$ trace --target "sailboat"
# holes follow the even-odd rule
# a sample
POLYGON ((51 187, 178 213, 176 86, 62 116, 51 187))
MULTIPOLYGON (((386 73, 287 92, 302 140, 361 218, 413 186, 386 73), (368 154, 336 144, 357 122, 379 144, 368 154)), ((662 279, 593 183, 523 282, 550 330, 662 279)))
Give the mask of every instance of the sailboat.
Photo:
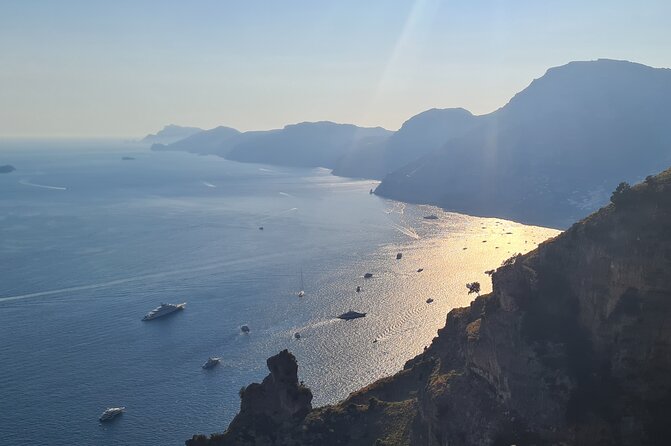
POLYGON ((301 267, 301 281, 300 290, 297 294, 298 297, 303 297, 305 294, 304 287, 303 272, 301 267))

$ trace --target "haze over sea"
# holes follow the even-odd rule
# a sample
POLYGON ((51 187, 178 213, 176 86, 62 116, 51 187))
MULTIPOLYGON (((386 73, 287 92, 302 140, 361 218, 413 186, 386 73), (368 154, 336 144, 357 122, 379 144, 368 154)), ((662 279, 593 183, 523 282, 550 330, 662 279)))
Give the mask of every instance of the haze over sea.
POLYGON ((335 177, 323 169, 303 169, 235 163, 216 157, 166 152, 149 152, 144 148, 112 141, 4 141, 0 147, 0 164, 14 164, 16 172, 0 175, 0 437, 2 443, 58 446, 83 443, 101 445, 178 445, 195 432, 223 431, 239 408, 238 389, 267 375, 265 359, 287 347, 298 357, 300 377, 313 389, 316 405, 333 402, 380 377, 394 373, 429 344, 451 308, 469 304, 465 283, 479 280, 485 293, 492 289, 485 272, 515 253, 528 251, 559 231, 490 218, 479 218, 385 200, 367 192, 376 183, 335 177), (162 302, 187 302, 187 310, 152 322, 141 322, 142 316, 162 302), (128 413, 103 426, 96 419, 106 407, 124 405, 128 413), (345 322, 334 317, 350 309, 369 313, 366 318, 345 322), (207 356, 222 356, 223 364, 211 370, 200 369, 207 356), (304 276, 305 297, 298 299, 301 269, 304 276), (239 333, 242 323, 251 327, 249 335, 239 333), (424 220, 426 214, 438 214, 439 220, 424 220), (361 278, 366 271, 375 274, 371 280, 361 278))

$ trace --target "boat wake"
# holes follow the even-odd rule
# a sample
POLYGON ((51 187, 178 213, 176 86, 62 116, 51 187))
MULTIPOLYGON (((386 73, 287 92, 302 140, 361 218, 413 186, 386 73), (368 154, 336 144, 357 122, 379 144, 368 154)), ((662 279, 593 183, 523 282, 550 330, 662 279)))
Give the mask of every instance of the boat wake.
POLYGON ((131 282, 147 280, 199 272, 235 265, 247 263, 255 263, 262 260, 284 256, 283 252, 276 254, 269 254, 248 258, 215 263, 189 268, 151 273, 96 283, 69 287, 52 290, 48 290, 12 296, 0 297, 0 303, 20 300, 32 298, 43 297, 67 293, 111 287, 131 282))
POLYGON ((402 226, 397 224, 393 224, 393 227, 400 232, 405 235, 412 238, 417 240, 421 238, 417 232, 411 227, 402 226))
POLYGON ((211 183, 205 181, 201 181, 201 183, 207 187, 212 188, 216 188, 217 186, 211 183))
POLYGON ((66 187, 56 186, 45 185, 34 183, 31 182, 26 179, 23 179, 18 181, 19 183, 23 185, 52 190, 67 190, 67 188, 66 187))

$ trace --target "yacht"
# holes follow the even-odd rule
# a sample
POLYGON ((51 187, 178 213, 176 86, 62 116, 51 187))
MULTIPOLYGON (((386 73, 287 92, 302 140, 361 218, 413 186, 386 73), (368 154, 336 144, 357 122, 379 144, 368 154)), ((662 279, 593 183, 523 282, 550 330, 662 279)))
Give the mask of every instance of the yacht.
POLYGON ((361 285, 360 287, 359 284, 356 288, 356 292, 358 293, 362 291, 361 285))
POLYGON ((221 360, 221 358, 217 357, 209 357, 208 359, 202 366, 203 369, 209 369, 214 367, 220 364, 221 360))
POLYGON ((348 320, 365 317, 367 313, 361 313, 351 310, 349 310, 349 311, 338 316, 339 319, 348 320))
POLYGON ((418 268, 420 269, 417 269, 418 274, 419 273, 423 271, 425 269, 421 268, 418 268))
POLYGON ((162 303, 160 306, 154 309, 145 315, 142 320, 147 321, 162 317, 172 313, 176 311, 182 310, 186 307, 186 303, 176 304, 170 304, 162 303))
POLYGON ((435 301, 434 300, 433 298, 428 298, 426 301, 426 303, 430 303, 429 304, 435 301))
POLYGON ((99 421, 103 422, 110 421, 125 411, 125 407, 121 406, 123 407, 118 407, 108 408, 103 412, 99 418, 99 421))
POLYGON ((244 333, 248 333, 250 332, 250 328, 246 325, 242 325, 240 329, 242 330, 240 331, 244 333))

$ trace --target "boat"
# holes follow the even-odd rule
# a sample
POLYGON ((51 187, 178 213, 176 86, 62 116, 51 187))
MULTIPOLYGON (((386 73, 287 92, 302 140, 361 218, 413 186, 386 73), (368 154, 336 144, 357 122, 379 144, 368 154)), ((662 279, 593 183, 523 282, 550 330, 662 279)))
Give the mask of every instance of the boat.
POLYGON ((304 287, 303 272, 301 268, 301 272, 300 276, 301 280, 300 291, 297 293, 298 297, 303 297, 305 294, 304 287))
POLYGON ((264 230, 264 228, 265 227, 261 226, 257 229, 262 230, 264 230))
POLYGON ((246 325, 242 325, 241 328, 240 326, 241 332, 245 333, 249 333, 250 332, 250 328, 246 325))
POLYGON ((369 192, 369 194, 373 194, 374 192, 375 191, 371 188, 369 192))
POLYGON ((221 360, 221 358, 217 357, 209 357, 208 359, 202 366, 203 369, 209 369, 214 367, 220 364, 221 360))
POLYGON ((422 218, 429 220, 437 220, 438 218, 438 216, 434 214, 429 215, 425 216, 422 218))
POLYGON ((431 303, 435 300, 432 298, 428 298, 426 301, 426 303, 431 303))
POLYGON ((357 286, 356 288, 356 292, 358 293, 362 291, 362 290, 361 286, 357 286))
POLYGON ((423 268, 419 268, 417 271, 418 273, 423 271, 424 269, 423 268))
POLYGON ((300 333, 299 332, 295 332, 297 333, 294 333, 294 338, 296 339, 300 339, 301 337, 300 333))
POLYGON ((175 304, 171 304, 161 303, 161 305, 148 313, 143 317, 142 321, 147 321, 162 317, 180 310, 184 309, 187 303, 175 304))
POLYGON ((99 420, 101 422, 105 422, 113 420, 116 417, 124 412, 126 408, 122 406, 123 407, 116 407, 108 408, 100 415, 99 420))
POLYGON ((347 312, 342 314, 337 318, 344 320, 351 320, 353 319, 365 317, 367 313, 362 313, 351 310, 347 312))
POLYGON ((364 276, 364 278, 369 279, 367 278, 371 278, 373 277, 373 273, 365 273, 364 276))
POLYGON ((396 258, 398 260, 402 259, 402 253, 397 253, 396 258))

